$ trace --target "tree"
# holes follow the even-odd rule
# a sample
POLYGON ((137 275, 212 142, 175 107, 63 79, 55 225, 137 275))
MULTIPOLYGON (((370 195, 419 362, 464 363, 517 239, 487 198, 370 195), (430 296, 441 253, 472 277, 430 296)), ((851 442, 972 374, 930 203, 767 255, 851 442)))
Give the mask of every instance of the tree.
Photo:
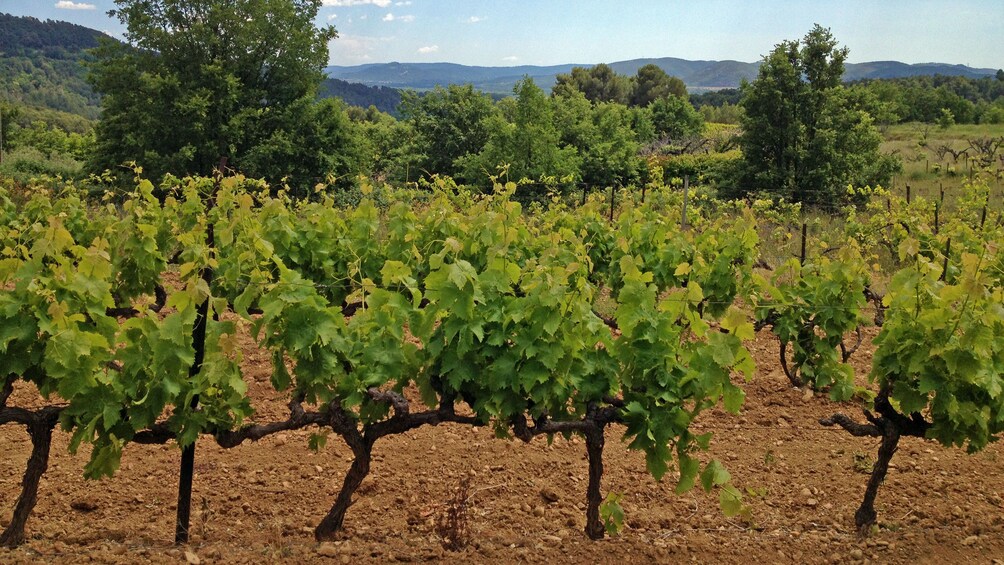
POLYGON ((652 119, 656 134, 660 138, 678 139, 680 138, 699 135, 703 131, 704 123, 702 115, 696 111, 687 99, 672 95, 667 97, 660 98, 651 103, 646 110, 651 113, 652 119))
POLYGON ((992 124, 1004 124, 1004 100, 1002 100, 990 106, 984 111, 981 117, 981 123, 992 124))
POLYGON ((511 180, 538 180, 544 177, 562 177, 578 174, 579 159, 574 148, 561 146, 559 131, 555 125, 552 102, 540 88, 529 77, 525 77, 514 86, 515 99, 502 100, 498 106, 502 109, 489 120, 490 138, 482 151, 476 155, 470 155, 462 160, 465 170, 465 178, 470 180, 481 179, 497 174, 499 166, 508 166, 508 175, 511 180))
POLYGON ((11 134, 14 130, 14 123, 20 113, 18 107, 0 103, 0 164, 3 164, 4 152, 11 150, 11 134))
POLYGON ((634 128, 637 121, 636 110, 617 103, 591 103, 578 91, 572 96, 553 97, 555 122, 560 134, 560 143, 568 147, 574 147, 581 159, 581 180, 588 185, 601 187, 629 184, 637 179, 644 163, 639 154, 638 135, 634 128))
POLYGON ((894 82, 882 80, 849 86, 846 91, 854 97, 856 106, 867 111, 880 126, 887 126, 901 121, 908 110, 905 106, 903 88, 894 82))
POLYGON ((644 107, 659 99, 674 96, 687 98, 687 87, 681 79, 669 75, 661 68, 654 64, 647 64, 638 69, 634 82, 634 87, 630 99, 631 104, 635 106, 644 107))
POLYGON ((0 78, 6 101, 32 107, 43 107, 77 114, 91 120, 98 119, 99 98, 86 82, 86 70, 81 63, 90 60, 87 50, 98 47, 98 38, 104 36, 101 32, 65 22, 13 16, 0 13, 0 78))
POLYGON ((887 183, 899 162, 879 154, 880 137, 867 113, 853 105, 841 82, 848 50, 839 47, 829 30, 816 25, 801 41, 785 41, 775 47, 762 63, 756 81, 742 85, 743 131, 739 141, 744 154, 744 171, 741 181, 741 192, 764 191, 796 201, 812 203, 830 203, 841 200, 848 184, 860 186, 887 183))
POLYGON ((727 124, 739 124, 742 112, 739 106, 726 102, 720 106, 706 105, 698 107, 698 112, 706 123, 727 124))
POLYGON ((365 110, 357 107, 350 107, 348 111, 350 119, 360 128, 366 172, 376 179, 398 183, 414 181, 421 175, 423 162, 426 157, 423 152, 424 146, 416 132, 412 122, 396 119, 389 114, 381 112, 374 105, 365 110))
POLYGON ((424 151, 424 157, 418 164, 420 169, 429 174, 457 176, 463 172, 456 164, 457 160, 467 155, 479 153, 488 141, 490 134, 488 119, 495 111, 490 97, 476 90, 470 85, 450 85, 447 89, 440 86, 422 95, 412 92, 403 93, 400 111, 404 120, 412 125, 418 137, 417 143, 424 151))
POLYGON ((127 44, 105 42, 97 51, 98 60, 92 67, 91 81, 97 91, 103 94, 102 116, 96 130, 97 144, 91 168, 99 171, 134 160, 150 175, 195 173, 208 175, 223 156, 228 156, 230 165, 242 170, 246 168, 273 181, 294 174, 290 181, 305 183, 324 178, 331 153, 340 151, 341 131, 331 137, 333 121, 301 138, 302 116, 323 111, 312 107, 323 76, 321 70, 327 62, 327 42, 338 35, 333 27, 318 28, 313 24, 322 0, 116 0, 117 8, 110 13, 125 24, 127 44), (289 152, 293 146, 300 157, 290 170, 283 161, 269 157, 289 152))
POLYGON ((937 121, 938 125, 941 129, 946 129, 955 124, 956 122, 955 117, 953 113, 950 109, 946 108, 942 108, 939 116, 937 121))
POLYGON ((556 96, 565 96, 570 95, 572 91, 581 91, 590 102, 617 102, 623 104, 628 104, 632 86, 629 78, 617 74, 607 64, 600 64, 590 68, 574 67, 570 74, 559 74, 556 78, 556 83, 551 92, 556 96))
POLYGON ((251 123, 243 135, 249 139, 248 149, 240 160, 242 171, 253 177, 275 178, 279 173, 283 176, 293 195, 299 197, 307 196, 314 185, 329 178, 333 178, 336 186, 347 187, 355 182, 355 177, 364 167, 364 145, 357 127, 350 122, 344 102, 331 98, 318 101, 305 97, 294 101, 287 107, 251 123), (336 151, 327 150, 334 147, 336 151))

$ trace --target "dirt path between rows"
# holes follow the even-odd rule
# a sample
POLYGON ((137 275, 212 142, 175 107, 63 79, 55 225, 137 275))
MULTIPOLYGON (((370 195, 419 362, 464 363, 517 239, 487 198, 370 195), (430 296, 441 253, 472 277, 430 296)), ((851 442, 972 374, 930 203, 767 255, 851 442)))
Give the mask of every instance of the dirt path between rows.
MULTIPOLYGON (((852 524, 877 447, 877 439, 854 438, 842 431, 819 426, 818 419, 839 410, 860 418, 860 410, 794 389, 776 366, 777 342, 765 331, 750 345, 759 367, 742 414, 734 416, 718 410, 701 416, 696 428, 715 432, 711 455, 724 462, 753 512, 753 523, 721 515, 716 496, 698 491, 676 496, 672 477, 658 484, 646 472, 642 455, 625 449, 618 427, 608 431, 603 492, 622 493, 627 524, 619 536, 593 543, 583 533, 587 466, 583 441, 558 438, 550 445, 542 437, 530 444, 496 439, 489 428, 472 429, 450 424, 421 429, 377 442, 372 472, 348 514, 343 539, 319 547, 311 531, 332 504, 350 461, 350 452, 335 435, 318 454, 306 449, 310 431, 288 432, 230 450, 219 449, 210 439, 198 442, 191 546, 179 548, 172 546, 179 452, 175 446, 127 446, 120 472, 112 479, 95 482, 81 478, 87 453, 69 456, 66 433, 56 432, 50 469, 42 481, 38 506, 28 525, 29 542, 15 550, 0 549, 0 563, 251 563, 274 562, 309 563, 679 563, 1004 563, 1004 462, 999 444, 973 456, 923 440, 904 438, 877 501, 880 527, 865 540, 858 537, 852 524), (463 478, 470 479, 469 546, 457 552, 445 551, 434 526, 463 478)), ((0 522, 8 521, 31 443, 21 427, 3 426, 0 435, 0 522)), ((261 419, 284 417, 286 398, 270 389, 268 358, 244 340, 245 370, 261 419)), ((865 373, 873 350, 865 344, 852 360, 859 375, 865 373)))

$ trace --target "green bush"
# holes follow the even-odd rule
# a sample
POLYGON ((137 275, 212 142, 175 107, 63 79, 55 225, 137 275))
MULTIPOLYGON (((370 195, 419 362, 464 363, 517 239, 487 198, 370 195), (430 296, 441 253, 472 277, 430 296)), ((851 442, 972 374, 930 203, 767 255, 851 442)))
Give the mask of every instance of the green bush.
POLYGON ((31 179, 43 176, 69 178, 76 178, 80 176, 82 171, 82 163, 66 155, 56 154, 48 157, 37 149, 30 147, 21 147, 9 153, 5 153, 3 162, 0 166, 0 176, 12 179, 22 184, 27 184, 31 179))
POLYGON ((982 114, 980 121, 985 124, 1004 124, 1004 105, 996 104, 982 114))
POLYGON ((691 184, 704 184, 720 187, 733 184, 742 158, 741 151, 734 150, 722 153, 687 154, 663 157, 659 160, 659 164, 663 169, 665 184, 672 184, 672 179, 689 177, 691 184))

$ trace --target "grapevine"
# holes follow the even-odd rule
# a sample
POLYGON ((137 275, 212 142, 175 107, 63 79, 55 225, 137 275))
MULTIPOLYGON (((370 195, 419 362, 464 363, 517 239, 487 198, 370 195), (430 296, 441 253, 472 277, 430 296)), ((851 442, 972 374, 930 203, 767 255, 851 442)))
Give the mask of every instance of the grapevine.
POLYGON ((846 362, 856 346, 847 349, 843 340, 847 332, 856 331, 860 340, 860 327, 864 322, 863 312, 868 284, 868 271, 860 255, 853 246, 846 246, 839 251, 835 261, 821 255, 803 264, 797 259, 790 260, 774 272, 770 283, 760 288, 761 300, 766 304, 757 307, 757 326, 769 326, 780 341, 780 365, 794 387, 807 385, 816 390, 828 389, 833 400, 846 400, 854 394, 853 369, 846 362), (790 367, 787 359, 788 346, 792 348, 794 364, 790 367))
POLYGON ((318 539, 329 539, 341 526, 356 490, 369 471, 373 444, 385 436, 440 422, 490 426, 528 442, 537 435, 578 433, 585 437, 590 470, 586 531, 591 538, 605 534, 599 513, 604 429, 614 422, 625 422, 630 447, 644 451, 650 472, 661 479, 675 462, 681 492, 700 482, 704 488, 722 487, 722 506, 732 513, 743 509, 727 472, 714 460, 702 469, 695 453, 707 448, 710 437, 691 434, 690 422, 723 399, 728 410, 739 410, 744 393, 729 380, 733 371, 751 377, 752 361, 741 340, 752 338, 752 325, 730 304, 749 277, 748 266, 756 243, 750 227, 695 233, 674 241, 679 251, 657 254, 637 234, 667 233, 664 227, 631 231, 644 217, 622 219, 616 252, 601 254, 570 227, 555 229, 525 222, 519 205, 509 199, 515 186, 497 186, 495 196, 476 198, 444 188, 423 211, 395 202, 382 214, 368 198, 346 215, 329 201, 295 202, 241 176, 210 179, 169 179, 161 201, 145 180, 118 205, 88 208, 76 197, 36 200, 39 212, 5 232, 0 303, 4 341, 0 353, 11 374, 4 383, 2 420, 28 426, 37 445, 17 516, 3 539, 12 546, 20 541, 48 455, 47 439, 57 419, 71 434, 71 451, 86 443, 93 446, 85 474, 94 478, 115 473, 126 444, 175 442, 186 450, 204 433, 226 448, 280 431, 305 427, 329 428, 340 436, 356 455, 337 499, 315 532, 318 539), (232 339, 237 326, 220 316, 231 309, 247 321, 273 359, 273 387, 290 393, 290 417, 280 422, 244 423, 253 416, 232 339), (28 416, 6 403, 16 379, 30 380, 54 403, 28 416), (617 290, 615 314, 606 320, 596 314, 596 258, 604 261, 602 280, 617 290), (428 409, 414 412, 404 392, 414 385, 428 409), (165 285, 163 272, 176 269, 176 284, 165 285))
POLYGON ((999 233, 988 234, 993 238, 986 240, 980 253, 963 252, 956 276, 946 278, 942 261, 932 260, 921 253, 917 240, 905 239, 899 249, 900 260, 909 264, 894 275, 884 300, 888 307, 885 323, 875 342, 877 346, 870 378, 880 387, 872 411, 865 411, 868 424, 859 424, 841 413, 820 421, 825 425, 839 425, 854 435, 882 437, 881 445, 862 504, 855 514, 855 525, 864 531, 876 521, 875 500, 901 436, 931 437, 946 446, 965 447, 970 454, 981 450, 1004 430, 1004 402, 1001 359, 1004 352, 1004 314, 1000 306, 1004 297, 997 268, 1000 260, 999 233))

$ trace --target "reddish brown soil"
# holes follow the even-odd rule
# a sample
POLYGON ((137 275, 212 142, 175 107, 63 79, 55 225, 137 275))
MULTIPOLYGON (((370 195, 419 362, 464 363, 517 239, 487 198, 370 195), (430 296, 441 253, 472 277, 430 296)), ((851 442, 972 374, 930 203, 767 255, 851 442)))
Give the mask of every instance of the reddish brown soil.
MULTIPOLYGON (((350 460, 349 451, 336 435, 316 454, 307 449, 308 431, 281 434, 228 451, 208 440, 198 442, 192 544, 183 549, 172 546, 179 450, 173 446, 128 446, 120 472, 113 479, 94 482, 81 478, 86 454, 67 455, 67 435, 57 431, 50 468, 42 481, 39 503, 28 526, 29 542, 15 550, 0 549, 0 563, 265 562, 362 563, 366 562, 567 563, 657 562, 800 563, 1004 563, 1004 467, 1000 445, 973 456, 923 440, 904 438, 877 501, 880 525, 868 538, 858 538, 852 523, 878 443, 817 425, 818 419, 839 410, 860 418, 860 410, 792 389, 776 364, 777 343, 764 331, 751 346, 760 368, 747 390, 747 405, 738 417, 719 411, 702 416, 697 427, 716 432, 711 455, 724 461, 753 510, 753 523, 721 516, 714 493, 675 494, 673 478, 657 484, 646 472, 642 455, 626 450, 617 427, 608 432, 604 492, 622 493, 627 525, 619 536, 594 543, 582 534, 587 469, 583 441, 558 439, 550 446, 542 437, 531 444, 494 438, 491 430, 449 425, 423 429, 377 442, 373 469, 348 513, 343 539, 322 547, 313 541, 312 529, 332 504, 350 460), (472 479, 468 519, 470 544, 459 552, 444 551, 434 525, 463 476, 472 479), (72 509, 89 505, 95 508, 88 512, 72 509)), ((0 437, 0 524, 8 520, 30 445, 22 428, 3 426, 0 437)), ((246 343, 244 363, 261 419, 284 418, 285 397, 270 390, 268 358, 246 343)), ((870 362, 871 350, 866 344, 852 361, 861 375, 870 362)), ((10 404, 25 402, 29 391, 19 390, 10 404)))

